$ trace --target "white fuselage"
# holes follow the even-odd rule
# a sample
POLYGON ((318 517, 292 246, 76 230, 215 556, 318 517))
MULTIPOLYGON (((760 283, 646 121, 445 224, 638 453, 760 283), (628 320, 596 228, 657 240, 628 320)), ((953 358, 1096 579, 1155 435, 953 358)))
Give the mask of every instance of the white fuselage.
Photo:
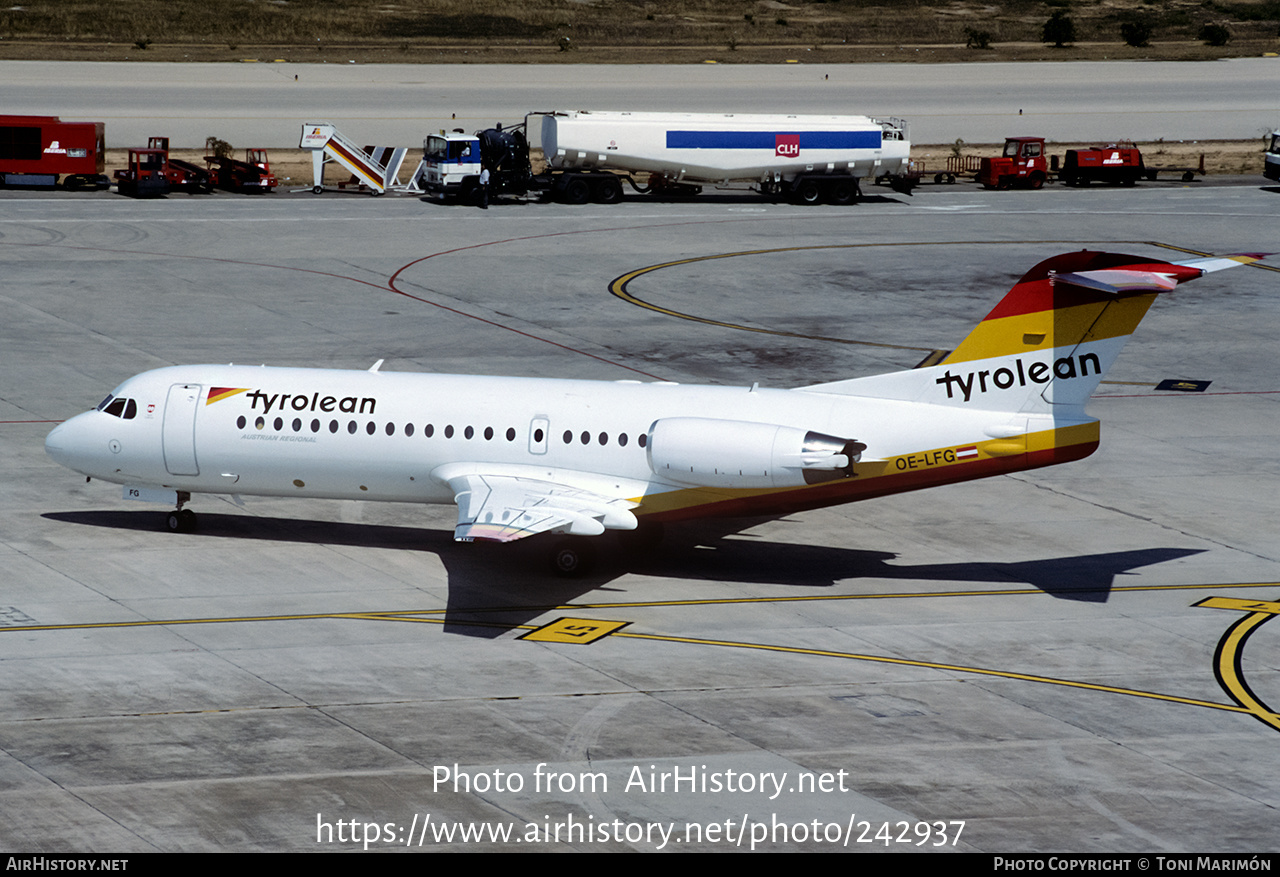
MULTIPOLYGON (((437 503, 454 503, 455 491, 447 482, 469 467, 482 474, 535 479, 638 502, 637 515, 657 496, 692 491, 703 508, 726 499, 807 489, 796 447, 781 447, 788 433, 811 431, 866 444, 861 460, 877 462, 891 474, 926 462, 904 460, 923 452, 986 441, 1007 428, 1008 412, 811 391, 641 383, 235 366, 201 365, 158 369, 128 379, 112 395, 132 402, 132 419, 94 409, 52 430, 45 445, 53 459, 83 474, 120 484, 188 492, 437 503), (710 428, 667 430, 672 444, 655 452, 656 423, 710 428), (777 426, 779 438, 755 436, 777 426)), ((941 397, 945 388, 927 379, 922 385, 941 397)))

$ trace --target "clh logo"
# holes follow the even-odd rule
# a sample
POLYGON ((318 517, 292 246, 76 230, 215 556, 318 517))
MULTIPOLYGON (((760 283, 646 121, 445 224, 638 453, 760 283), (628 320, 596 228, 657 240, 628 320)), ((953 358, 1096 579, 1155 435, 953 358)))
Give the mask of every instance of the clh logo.
POLYGON ((799 156, 800 152, 800 138, 798 134, 776 134, 775 153, 776 156, 789 158, 795 158, 799 156))

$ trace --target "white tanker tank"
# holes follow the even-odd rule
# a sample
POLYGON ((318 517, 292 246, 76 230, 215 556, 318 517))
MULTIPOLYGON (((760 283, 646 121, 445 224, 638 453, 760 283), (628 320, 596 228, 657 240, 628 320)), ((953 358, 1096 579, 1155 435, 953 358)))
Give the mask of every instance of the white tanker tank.
POLYGON ((541 144, 550 168, 559 171, 612 171, 651 173, 649 185, 655 192, 687 190, 703 184, 726 185, 736 182, 754 182, 766 193, 790 195, 807 204, 824 199, 843 204, 855 200, 859 178, 908 179, 910 145, 905 124, 899 119, 874 119, 866 116, 593 112, 573 112, 541 114, 541 144))
POLYGON ((852 204, 860 193, 859 180, 887 181, 898 191, 909 192, 919 178, 910 172, 909 142, 905 123, 898 119, 876 119, 865 116, 595 112, 530 112, 522 124, 504 128, 501 124, 469 136, 460 129, 426 138, 421 176, 426 191, 442 199, 456 198, 466 203, 482 203, 490 195, 525 195, 538 191, 564 203, 613 203, 622 199, 624 180, 637 191, 662 196, 695 195, 705 186, 747 185, 767 195, 790 198, 800 203, 852 204), (528 137, 538 132, 548 168, 540 173, 533 173, 528 137), (489 172, 487 185, 481 182, 482 169, 489 172), (648 175, 638 182, 634 174, 648 175))

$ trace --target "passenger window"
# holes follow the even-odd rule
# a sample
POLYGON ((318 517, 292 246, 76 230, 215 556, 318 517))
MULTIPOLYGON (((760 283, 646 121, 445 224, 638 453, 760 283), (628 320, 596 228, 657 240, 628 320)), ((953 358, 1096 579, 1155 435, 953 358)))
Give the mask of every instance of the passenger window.
POLYGON ((427 438, 431 438, 434 433, 434 426, 431 424, 427 424, 424 429, 424 434, 427 438))
POLYGON ((627 434, 623 433, 618 435, 618 444, 623 447, 627 446, 628 440, 627 434))
POLYGON ((474 430, 472 426, 468 425, 464 431, 464 436, 468 441, 472 438, 474 434, 474 430))
POLYGON ((317 419, 312 419, 310 427, 312 432, 315 433, 319 432, 321 425, 320 421, 317 419))
POLYGON ((514 441, 516 437, 516 432, 514 428, 508 428, 506 432, 506 439, 510 442, 514 441))
POLYGON ((450 424, 445 427, 444 431, 444 435, 447 439, 452 437, 454 433, 454 427, 450 424))
POLYGON ((236 422, 237 428, 243 430, 245 427, 247 422, 245 417, 242 415, 238 417, 236 422))
POLYGON ((265 418, 259 415, 255 420, 254 426, 259 431, 263 429, 265 425, 265 418))
POLYGON ((336 420, 331 420, 329 426, 329 430, 333 435, 338 431, 339 425, 336 420))
POLYGON ((292 423, 292 430, 296 433, 301 431, 302 427, 302 422, 300 418, 295 418, 292 423))
POLYGON ((486 441, 492 440, 494 433, 492 427, 486 427, 484 431, 484 437, 486 441))
POLYGON ((353 420, 348 423, 347 430, 349 434, 354 435, 357 430, 357 423, 353 420))
POLYGON ((407 437, 412 437, 414 433, 414 427, 412 423, 407 423, 404 428, 404 432, 407 437))
POLYGON ((608 444, 608 438, 607 433, 601 432, 598 437, 599 444, 603 446, 608 444))
POLYGON ((582 444, 585 445, 589 444, 591 438, 589 432, 583 431, 581 434, 580 439, 582 444))
POLYGON ((647 434, 640 434, 637 440, 639 447, 645 448, 647 444, 647 434))
POLYGON ((572 439, 572 431, 566 430, 563 435, 563 440, 565 444, 571 443, 572 439))
POLYGON ((393 435, 395 431, 395 427, 393 423, 388 422, 385 428, 385 433, 389 436, 393 435))
POLYGON ((282 430, 283 424, 283 420, 278 417, 274 419, 273 426, 274 430, 278 432, 282 430))
POLYGON ((376 432, 376 425, 372 421, 367 424, 366 429, 367 434, 371 436, 376 432))

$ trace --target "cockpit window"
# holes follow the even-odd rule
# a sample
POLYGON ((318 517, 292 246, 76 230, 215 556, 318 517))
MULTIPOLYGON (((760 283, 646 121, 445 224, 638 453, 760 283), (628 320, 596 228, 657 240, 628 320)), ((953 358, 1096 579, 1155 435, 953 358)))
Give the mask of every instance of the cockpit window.
POLYGON ((108 405, 114 398, 114 394, 109 394, 96 408, 95 410, 100 411, 104 410, 108 405))
POLYGON ((120 417, 124 419, 135 419, 137 412, 137 405, 136 400, 109 396, 98 406, 98 410, 115 417, 120 417))

